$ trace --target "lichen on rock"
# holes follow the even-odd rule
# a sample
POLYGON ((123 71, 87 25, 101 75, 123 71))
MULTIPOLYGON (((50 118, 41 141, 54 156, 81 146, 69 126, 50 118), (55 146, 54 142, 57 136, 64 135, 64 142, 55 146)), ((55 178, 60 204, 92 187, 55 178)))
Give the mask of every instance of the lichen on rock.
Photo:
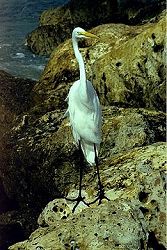
MULTIPOLYGON (((64 116, 67 105, 65 99, 71 85, 79 76, 78 65, 74 57, 70 39, 58 46, 52 53, 49 61, 38 83, 16 78, 1 72, 0 77, 2 84, 0 88, 1 99, 0 108, 2 115, 0 129, 0 135, 2 139, 0 143, 0 159, 3 163, 0 167, 0 173, 1 185, 10 201, 15 201, 14 211, 5 211, 0 217, 7 224, 19 225, 19 230, 25 230, 27 239, 10 247, 11 250, 48 249, 58 250, 63 249, 114 249, 130 249, 134 250, 143 249, 165 249, 165 168, 166 164, 165 103, 166 96, 164 91, 165 81, 165 63, 164 59, 165 29, 165 12, 145 24, 133 26, 122 24, 105 24, 98 26, 90 31, 99 36, 99 40, 80 42, 80 49, 86 63, 87 78, 92 80, 102 103, 103 120, 101 149, 99 155, 100 172, 106 195, 111 201, 103 200, 100 206, 97 202, 88 207, 81 202, 73 215, 72 210, 75 204, 65 199, 65 197, 76 197, 78 192, 79 168, 79 152, 73 141, 69 120, 64 116), (38 229, 36 226, 38 216, 38 229)), ((83 161, 83 194, 86 200, 90 202, 96 198, 98 192, 96 171, 83 161)), ((50 29, 49 24, 45 29, 50 29)), ((54 45, 51 41, 50 46, 54 45)))
MULTIPOLYGON (((129 26, 121 24, 109 24, 98 26, 91 31, 99 37, 99 41, 88 41, 85 48, 81 49, 86 65, 88 79, 92 80, 103 105, 116 105, 124 107, 144 107, 164 111, 165 113, 165 105, 166 101, 165 88, 165 30, 166 16, 164 12, 155 23, 145 24, 141 26, 129 26)), ((64 106, 64 100, 67 95, 68 89, 72 82, 76 80, 79 76, 78 66, 74 57, 70 39, 53 51, 50 59, 42 75, 40 80, 36 86, 35 91, 42 99, 46 100, 46 106, 49 107, 51 103, 59 108, 64 106)))
MULTIPOLYGON (((142 148, 137 148, 125 154, 111 158, 109 156, 101 166, 101 177, 106 190, 106 195, 111 199, 108 201, 104 200, 102 205, 94 204, 91 208, 84 207, 78 208, 76 213, 72 214, 69 203, 70 202, 63 199, 58 199, 50 202, 40 216, 38 221, 40 226, 30 237, 27 241, 22 242, 10 247, 9 250, 15 250, 22 249, 31 250, 35 249, 39 246, 46 250, 70 249, 71 245, 75 243, 78 249, 107 249, 130 249, 135 250, 149 247, 151 243, 148 239, 149 235, 154 234, 156 239, 158 239, 157 244, 163 248, 165 245, 165 199, 164 180, 166 156, 166 147, 165 143, 158 143, 142 148)), ((88 194, 90 200, 94 198, 96 190, 95 182, 92 178, 92 172, 84 177, 84 189, 88 194), (90 189, 94 190, 91 196, 90 189)))

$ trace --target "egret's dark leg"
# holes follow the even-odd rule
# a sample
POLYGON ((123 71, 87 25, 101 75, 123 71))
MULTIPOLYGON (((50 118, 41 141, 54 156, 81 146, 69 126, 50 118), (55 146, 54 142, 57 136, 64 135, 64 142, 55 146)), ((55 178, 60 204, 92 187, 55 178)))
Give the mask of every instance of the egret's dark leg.
POLYGON ((80 171, 79 176, 80 174, 79 181, 79 197, 83 197, 81 195, 82 185, 83 171, 82 163, 83 164, 84 163, 84 159, 81 147, 81 142, 79 139, 79 148, 80 162, 80 166, 79 167, 80 171))
POLYGON ((79 192, 78 197, 74 199, 66 198, 67 200, 72 201, 76 201, 76 203, 72 210, 73 214, 75 210, 78 205, 81 201, 86 205, 89 206, 89 204, 88 204, 84 201, 85 197, 82 197, 81 191, 82 189, 82 182, 83 172, 83 168, 82 166, 84 162, 84 158, 81 147, 81 142, 79 139, 79 154, 80 160, 79 164, 80 162, 79 170, 80 168, 79 183, 79 192))
POLYGON ((98 199, 99 201, 99 206, 101 203, 102 199, 107 199, 109 202, 109 198, 105 196, 104 188, 101 181, 99 169, 98 159, 97 155, 96 146, 94 142, 95 161, 96 168, 98 180, 98 193, 97 197, 98 196, 93 202, 89 203, 89 205, 95 203, 98 199))

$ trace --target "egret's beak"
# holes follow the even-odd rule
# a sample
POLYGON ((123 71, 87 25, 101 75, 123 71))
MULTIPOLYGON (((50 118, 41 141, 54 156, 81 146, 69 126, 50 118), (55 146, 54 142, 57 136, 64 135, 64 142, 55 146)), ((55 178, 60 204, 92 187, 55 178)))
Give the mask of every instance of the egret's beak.
POLYGON ((80 34, 86 37, 90 38, 94 38, 98 39, 99 37, 93 34, 86 31, 84 32, 80 32, 80 34))

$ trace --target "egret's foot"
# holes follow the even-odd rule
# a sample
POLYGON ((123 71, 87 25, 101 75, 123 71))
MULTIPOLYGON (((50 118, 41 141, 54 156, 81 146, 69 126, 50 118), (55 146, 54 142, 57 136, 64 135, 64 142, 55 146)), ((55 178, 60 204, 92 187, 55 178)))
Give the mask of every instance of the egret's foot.
POLYGON ((76 203, 72 210, 72 212, 73 214, 76 208, 79 204, 81 202, 82 202, 89 207, 89 203, 86 203, 84 199, 86 198, 84 197, 83 197, 80 195, 78 195, 78 197, 73 199, 71 198, 64 198, 68 201, 73 201, 71 202, 76 201, 76 203))
POLYGON ((105 196, 104 187, 101 185, 99 188, 98 195, 97 193, 97 198, 93 201, 87 204, 89 205, 93 204, 97 201, 99 200, 98 206, 99 205, 101 204, 103 199, 105 199, 109 201, 111 200, 109 198, 105 196))

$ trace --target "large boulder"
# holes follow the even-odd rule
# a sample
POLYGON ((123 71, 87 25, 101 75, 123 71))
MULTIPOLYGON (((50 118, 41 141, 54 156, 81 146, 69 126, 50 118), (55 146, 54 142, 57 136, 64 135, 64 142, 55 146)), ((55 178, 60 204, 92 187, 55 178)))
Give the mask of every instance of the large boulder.
MULTIPOLYGON (((13 250, 27 250, 44 249, 48 250, 79 249, 86 249, 97 250, 95 249, 108 250, 127 249, 131 250, 146 249, 166 249, 165 230, 165 175, 166 153, 166 143, 157 143, 152 145, 132 150, 125 154, 114 157, 112 156, 107 157, 101 167, 101 176, 105 189, 106 195, 111 201, 103 200, 102 204, 98 206, 98 202, 88 207, 81 203, 73 215, 71 211, 75 203, 61 199, 55 200, 49 203, 40 216, 38 220, 40 227, 32 233, 28 240, 15 244, 8 249, 13 250)), ((97 190, 97 184, 93 169, 86 176, 83 181, 83 192, 88 202, 92 201, 95 197, 97 190)), ((71 189, 69 193, 69 197, 73 197, 78 194, 71 189)))
MULTIPOLYGON (((121 24, 108 24, 99 26, 90 31, 99 36, 99 40, 89 41, 85 44, 81 44, 83 48, 81 49, 86 65, 87 75, 88 79, 92 80, 99 95, 102 104, 107 105, 117 105, 125 107, 145 107, 165 111, 166 96, 165 93, 165 52, 164 48, 165 44, 165 34, 166 20, 165 13, 162 13, 157 22, 149 24, 145 24, 140 26, 129 26, 121 24)), ((79 78, 79 74, 78 65, 75 59, 70 39, 53 51, 50 59, 41 77, 34 90, 38 96, 37 100, 41 98, 46 109, 60 108, 65 107, 64 99, 66 98, 70 85, 79 78)))
POLYGON ((94 83, 97 87, 98 91, 100 94, 102 103, 107 104, 105 103, 112 104, 117 103, 118 105, 131 106, 137 106, 156 109, 165 111, 166 96, 165 95, 165 35, 166 19, 164 16, 159 22, 147 28, 137 35, 133 37, 133 33, 130 34, 131 36, 129 40, 125 42, 122 41, 123 37, 121 39, 117 39, 115 46, 107 53, 99 58, 94 64, 93 70, 94 74, 94 83))

